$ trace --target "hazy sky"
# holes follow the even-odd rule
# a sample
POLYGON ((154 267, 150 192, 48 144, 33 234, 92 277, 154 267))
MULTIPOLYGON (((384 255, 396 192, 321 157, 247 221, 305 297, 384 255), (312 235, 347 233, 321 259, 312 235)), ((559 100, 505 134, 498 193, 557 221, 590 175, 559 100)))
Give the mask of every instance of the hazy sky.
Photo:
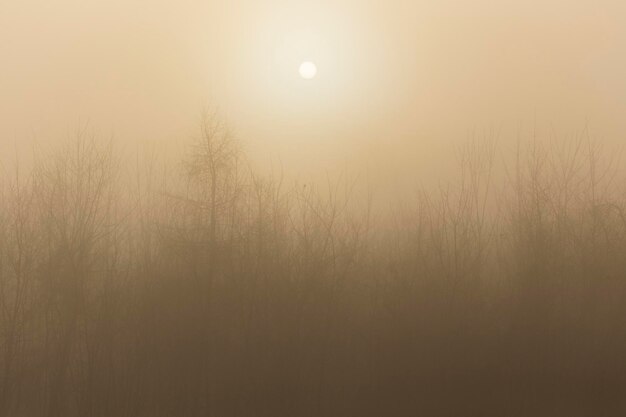
POLYGON ((304 167, 332 165, 342 161, 367 161, 379 166, 426 164, 438 153, 475 132, 500 131, 505 141, 519 131, 530 132, 534 126, 566 136, 589 126, 594 135, 616 143, 626 142, 626 5, 623 0, 440 0, 334 1, 157 0, 0 0, 0 143, 4 150, 14 142, 54 141, 86 122, 104 135, 114 135, 122 142, 153 141, 177 142, 191 136, 204 106, 216 106, 254 157, 260 160, 279 157, 286 163, 304 167), (297 67, 304 60, 315 61, 319 69, 318 77, 309 81, 298 78, 297 67))

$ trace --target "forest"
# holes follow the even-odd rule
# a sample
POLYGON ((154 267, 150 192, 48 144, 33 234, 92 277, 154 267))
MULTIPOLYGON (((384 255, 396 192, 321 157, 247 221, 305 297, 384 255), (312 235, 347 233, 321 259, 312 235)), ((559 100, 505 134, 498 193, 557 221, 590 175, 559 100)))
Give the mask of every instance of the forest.
POLYGON ((619 416, 626 411, 626 180, 615 152, 584 136, 561 141, 521 140, 512 148, 490 141, 469 141, 454 154, 459 174, 450 181, 402 197, 402 203, 379 201, 364 179, 333 178, 317 183, 290 182, 280 172, 262 173, 252 167, 238 142, 222 123, 209 116, 202 121, 196 139, 187 144, 181 161, 167 165, 148 154, 126 159, 111 142, 82 132, 51 149, 34 151, 32 168, 4 162, 0 173, 0 417, 93 417, 468 416, 619 416))

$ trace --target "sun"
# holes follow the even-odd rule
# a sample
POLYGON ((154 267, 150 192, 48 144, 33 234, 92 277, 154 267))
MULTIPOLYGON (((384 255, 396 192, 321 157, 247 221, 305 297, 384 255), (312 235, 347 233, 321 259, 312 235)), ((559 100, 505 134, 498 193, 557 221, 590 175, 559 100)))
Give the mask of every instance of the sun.
POLYGON ((309 61, 306 61, 301 64, 299 68, 299 72, 302 78, 307 80, 315 78, 315 77, 317 73, 317 67, 313 62, 309 61))

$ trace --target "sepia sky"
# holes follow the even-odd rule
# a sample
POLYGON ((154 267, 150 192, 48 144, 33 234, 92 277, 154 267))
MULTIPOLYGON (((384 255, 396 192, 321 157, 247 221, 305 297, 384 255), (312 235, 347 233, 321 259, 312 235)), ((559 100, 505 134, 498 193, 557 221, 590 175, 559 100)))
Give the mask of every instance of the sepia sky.
POLYGON ((184 0, 0 0, 0 144, 5 151, 20 143, 55 141, 85 124, 130 146, 139 142, 175 143, 192 136, 203 108, 216 108, 252 156, 259 161, 275 160, 307 170, 360 161, 381 168, 434 164, 435 157, 473 134, 481 137, 495 131, 504 141, 537 129, 544 135, 569 136, 588 127, 593 136, 618 145, 626 140, 626 3, 622 0, 456 0, 318 1, 184 0), (314 80, 302 80, 297 67, 306 59, 316 63, 319 73, 314 80))

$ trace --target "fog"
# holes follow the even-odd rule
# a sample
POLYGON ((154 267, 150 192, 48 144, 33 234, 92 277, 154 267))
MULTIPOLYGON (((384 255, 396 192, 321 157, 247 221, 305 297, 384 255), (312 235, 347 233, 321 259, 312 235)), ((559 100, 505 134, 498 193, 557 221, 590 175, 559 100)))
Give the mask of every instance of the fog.
POLYGON ((622 1, 517 1, 320 1, 25 1, 0 2, 0 417, 241 417, 452 416, 577 417, 626 415, 626 171, 621 157, 626 129, 626 7, 622 1), (299 65, 311 61, 318 69, 313 79, 298 75, 299 65))
POLYGON ((191 137, 205 107, 217 108, 254 159, 264 165, 277 161, 308 174, 342 166, 374 166, 394 178, 409 174, 426 175, 448 157, 450 150, 470 136, 496 132, 503 142, 538 132, 541 137, 574 135, 587 128, 595 139, 621 144, 626 127, 623 115, 626 104, 626 6, 619 0, 579 1, 448 1, 227 1, 82 1, 6 0, 0 6, 0 115, 0 144, 11 151, 16 143, 58 141, 83 124, 127 144, 154 142, 169 144, 191 137), (310 83, 298 78, 297 65, 306 58, 318 62, 319 76, 310 83))

